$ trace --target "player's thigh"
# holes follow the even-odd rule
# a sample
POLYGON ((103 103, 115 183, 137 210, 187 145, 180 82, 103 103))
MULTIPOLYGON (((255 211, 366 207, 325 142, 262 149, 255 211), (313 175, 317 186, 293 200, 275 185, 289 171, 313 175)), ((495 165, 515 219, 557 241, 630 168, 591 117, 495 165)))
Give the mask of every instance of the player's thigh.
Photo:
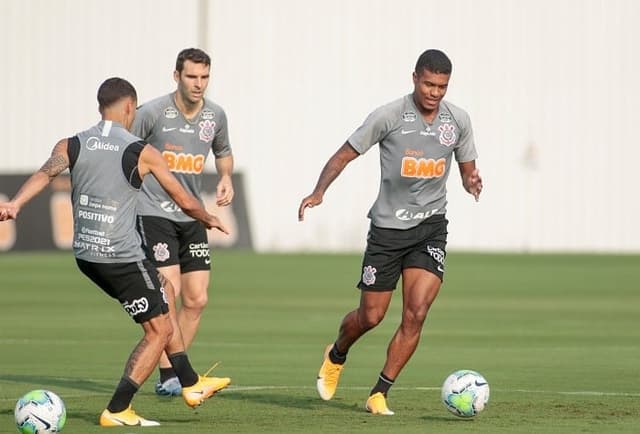
POLYGON ((152 216, 138 216, 137 221, 137 229, 140 234, 146 254, 150 261, 157 267, 165 267, 173 265, 179 265, 180 261, 180 247, 178 230, 179 230, 178 224, 170 220, 164 218, 152 216))
POLYGON ((179 261, 182 274, 196 271, 209 271, 211 267, 211 260, 210 251, 206 229, 200 222, 195 221, 193 222, 183 222, 179 223, 178 239, 180 247, 179 254, 179 261))
POLYGON ((420 268, 415 268, 411 267, 403 269, 402 275, 403 311, 419 320, 424 320, 429 308, 437 297, 441 286, 441 282, 440 277, 430 271, 420 268))
POLYGON ((146 260, 127 263, 94 263, 77 259, 78 266, 83 273, 111 297, 117 299, 124 309, 135 322, 142 323, 160 315, 168 313, 169 308, 163 287, 158 276, 157 270, 150 261, 146 260))
POLYGON ((181 275, 181 270, 179 264, 175 264, 156 268, 160 273, 170 282, 173 288, 173 294, 176 300, 180 297, 182 288, 181 275))
POLYGON ((181 274, 182 287, 181 292, 181 297, 183 305, 190 307, 202 307, 206 305, 208 300, 208 296, 209 278, 210 274, 208 270, 202 270, 198 271, 193 271, 181 274))

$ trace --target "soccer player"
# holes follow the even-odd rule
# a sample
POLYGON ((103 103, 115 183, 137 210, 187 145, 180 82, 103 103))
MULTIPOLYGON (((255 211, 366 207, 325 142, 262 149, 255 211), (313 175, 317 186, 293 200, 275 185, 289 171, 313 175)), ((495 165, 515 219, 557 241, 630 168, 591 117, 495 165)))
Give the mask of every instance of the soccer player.
POLYGON ((401 322, 388 346, 385 364, 366 402, 365 409, 373 414, 394 415, 387 405, 388 391, 417 347, 425 318, 440 289, 445 269, 447 232, 446 205, 446 183, 454 157, 458 165, 464 188, 478 200, 482 187, 482 181, 475 163, 477 157, 469 115, 464 111, 444 99, 452 70, 450 59, 441 51, 432 49, 420 54, 413 75, 413 92, 374 110, 363 123, 326 163, 312 193, 301 201, 298 212, 299 221, 303 221, 305 209, 320 205, 326 190, 349 163, 378 143, 380 152, 381 182, 378 196, 369 212, 370 224, 358 287, 361 291, 359 306, 343 318, 336 341, 325 349, 323 362, 317 377, 317 389, 322 399, 328 400, 333 397, 350 348, 364 334, 379 324, 385 315, 398 280, 402 276, 403 309, 401 322))
MULTIPOLYGON (((215 164, 219 178, 216 190, 216 202, 218 206, 228 206, 232 201, 234 193, 231 176, 234 162, 229 141, 226 115, 222 107, 204 98, 210 78, 210 57, 201 49, 189 48, 178 53, 173 77, 177 84, 177 90, 146 103, 139 108, 132 129, 133 133, 158 149, 168 163, 170 169, 186 189, 200 199, 203 169, 210 150, 215 155, 215 164)), ((186 347, 190 346, 197 332, 203 311, 207 303, 211 261, 206 229, 201 223, 182 211, 152 177, 147 177, 144 182, 138 206, 138 226, 149 258, 154 264, 173 284, 176 296, 181 302, 178 307, 178 322, 186 347)), ((163 355, 159 363, 160 378, 156 385, 156 393, 160 395, 181 395, 180 383, 167 357, 163 355)))
MULTIPOLYGON (((157 426, 158 422, 145 419, 134 412, 130 404, 134 395, 153 371, 163 351, 167 353, 182 386, 182 395, 187 405, 195 407, 222 388, 220 379, 198 375, 191 366, 177 324, 174 293, 171 283, 164 278, 146 257, 141 245, 141 239, 136 230, 136 204, 143 178, 150 173, 184 212, 201 222, 204 226, 228 233, 227 229, 216 216, 209 214, 199 201, 185 190, 169 170, 159 151, 128 132, 136 113, 137 95, 133 86, 125 79, 114 77, 103 82, 99 88, 97 97, 102 120, 94 126, 72 137, 59 140, 45 164, 28 179, 9 202, 0 203, 0 221, 17 218, 22 207, 45 188, 54 178, 69 167, 71 176, 74 229, 73 249, 79 269, 108 295, 118 301, 133 320, 142 326, 144 335, 129 356, 124 372, 108 405, 99 418, 100 426, 157 426)), ((223 380, 224 386, 230 382, 228 378, 223 380)))

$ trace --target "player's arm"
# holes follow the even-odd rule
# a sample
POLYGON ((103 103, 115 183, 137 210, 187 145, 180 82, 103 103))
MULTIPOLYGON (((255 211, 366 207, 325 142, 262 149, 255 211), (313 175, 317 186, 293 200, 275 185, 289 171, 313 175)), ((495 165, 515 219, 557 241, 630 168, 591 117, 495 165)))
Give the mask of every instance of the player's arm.
POLYGON ((226 206, 230 204, 234 196, 234 191, 232 181, 232 176, 234 165, 233 155, 226 155, 228 156, 220 157, 215 159, 215 164, 219 179, 216 189, 216 202, 218 206, 226 206))
POLYGON ((150 173, 151 173, 179 207, 189 216, 202 222, 208 229, 215 228, 228 235, 228 230, 216 216, 209 214, 199 201, 192 195, 186 191, 180 183, 170 171, 161 153, 151 145, 147 144, 140 153, 140 157, 138 161, 138 171, 141 178, 150 173))
POLYGON ((310 208, 321 204, 325 193, 330 184, 334 181, 349 163, 360 155, 351 145, 347 140, 327 162, 322 170, 313 192, 308 196, 303 199, 299 207, 298 214, 298 220, 301 221, 304 219, 304 212, 307 207, 310 208))
POLYGON ((459 164, 459 168, 462 180, 463 186, 467 192, 473 195, 477 202, 483 187, 482 179, 479 174, 479 171, 476 167, 475 160, 471 160, 473 161, 461 162, 459 164))
POLYGON ((40 169, 31 176, 20 188, 11 201, 4 203, 0 203, 0 221, 15 219, 23 206, 40 193, 57 176, 62 172, 69 167, 69 159, 67 151, 68 143, 68 139, 61 139, 54 147, 50 156, 40 169))

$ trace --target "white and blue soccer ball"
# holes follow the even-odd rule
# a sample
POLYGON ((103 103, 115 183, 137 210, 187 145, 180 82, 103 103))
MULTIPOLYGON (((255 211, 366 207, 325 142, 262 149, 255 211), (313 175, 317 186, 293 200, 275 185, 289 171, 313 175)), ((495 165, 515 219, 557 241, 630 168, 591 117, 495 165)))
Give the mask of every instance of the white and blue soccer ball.
POLYGON ((20 433, 25 434, 47 434, 60 432, 64 426, 66 421, 66 409, 64 403, 60 397, 51 391, 39 389, 28 392, 17 401, 14 412, 16 425, 20 433))
POLYGON ((484 409, 489 400, 490 390, 488 382, 482 375, 475 371, 471 370, 457 370, 449 375, 445 380, 441 389, 441 399, 445 406, 449 411, 457 416, 465 418, 474 417, 484 409))

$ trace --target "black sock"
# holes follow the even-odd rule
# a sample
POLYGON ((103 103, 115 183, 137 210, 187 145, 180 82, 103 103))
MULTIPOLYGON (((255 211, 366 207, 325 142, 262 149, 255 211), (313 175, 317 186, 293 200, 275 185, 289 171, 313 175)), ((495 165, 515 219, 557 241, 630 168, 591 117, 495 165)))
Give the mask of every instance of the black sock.
POLYGON ((371 391, 370 396, 376 393, 380 392, 386 397, 390 387, 394 384, 394 380, 393 380, 386 376, 381 372, 378 379, 377 383, 371 391))
POLYGON ((108 410, 113 413, 117 413, 127 409, 132 401, 134 395, 138 390, 140 386, 128 377, 122 377, 107 407, 108 410))
POLYGON ((173 377, 177 376, 175 371, 173 367, 165 368, 160 367, 159 369, 160 375, 160 382, 163 383, 173 377))
POLYGON ((183 387, 188 387, 194 385, 199 379, 198 374, 194 370, 191 365, 187 355, 185 352, 178 352, 180 353, 175 353, 168 356, 169 361, 170 361, 174 371, 180 382, 183 387))
POLYGON ((344 364, 346 361, 347 352, 342 353, 338 349, 336 344, 334 342, 334 344, 328 356, 332 363, 337 364, 344 364))

